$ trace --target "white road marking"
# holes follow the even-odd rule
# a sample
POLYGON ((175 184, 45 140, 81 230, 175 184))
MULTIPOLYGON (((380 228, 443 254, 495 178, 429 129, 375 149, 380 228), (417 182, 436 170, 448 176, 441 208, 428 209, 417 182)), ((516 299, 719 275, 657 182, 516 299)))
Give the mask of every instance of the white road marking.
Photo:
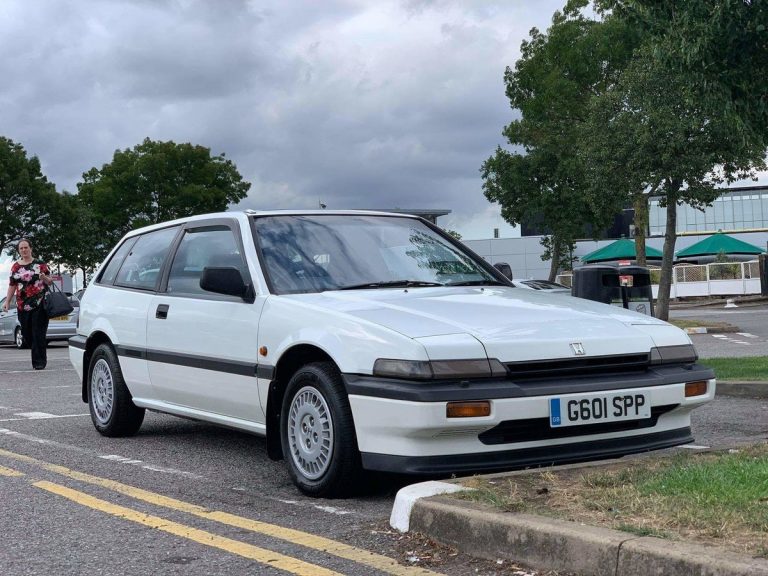
MULTIPOLYGON (((332 506, 310 505, 315 509, 332 514, 344 516, 342 515, 356 514, 356 512, 342 509, 332 506)), ((284 504, 302 507, 307 507, 308 504, 300 501, 278 498, 266 497, 271 500, 275 500, 284 504)), ((245 488, 236 488, 233 490, 245 491, 245 488)))
POLYGON ((751 346, 751 342, 747 342, 724 334, 712 334, 713 337, 723 342, 727 342, 737 344, 751 346))
MULTIPOLYGON (((7 363, 23 361, 31 359, 29 353, 27 353, 22 355, 11 357, 11 359, 0 360, 0 363, 7 363)), ((61 362, 65 364, 69 362, 67 358, 52 358, 48 357, 48 364, 52 364, 57 362, 61 362)))
POLYGON ((78 417, 90 416, 90 414, 82 414, 60 415, 41 415, 45 413, 19 413, 14 415, 22 417, 1 419, 0 422, 29 421, 30 420, 55 419, 78 417))
POLYGON ((751 338, 759 338, 759 336, 749 333, 736 333, 744 337, 751 338))
MULTIPOLYGON (((25 370, 6 370, 0 371, 0 374, 14 374, 21 373, 40 372, 39 370, 31 369, 25 370)), ((65 368, 55 370, 58 372, 62 372, 75 371, 74 367, 67 369, 65 368)))
POLYGON ((333 514, 339 515, 343 515, 352 514, 353 512, 345 510, 330 506, 321 506, 315 505, 314 508, 319 510, 333 514))
POLYGON ((133 464, 142 463, 141 460, 132 459, 124 457, 117 455, 103 455, 99 457, 101 458, 113 461, 119 462, 125 464, 133 464))
MULTIPOLYGON (((8 429, 0 428, 0 435, 7 435, 19 439, 33 442, 44 445, 51 446, 86 455, 93 456, 109 460, 115 460, 123 457, 112 455, 101 455, 79 447, 21 433, 8 429)), ((175 469, 153 465, 145 464, 140 467, 152 471, 183 476, 194 479, 204 479, 205 477, 200 475, 175 469)), ((134 462, 141 462, 139 459, 134 462)))
POLYGON ((699 450, 705 450, 711 448, 708 446, 699 445, 691 444, 686 444, 688 445, 683 445, 678 447, 684 449, 699 450))
MULTIPOLYGON (((205 476, 173 468, 145 463, 141 460, 129 458, 113 454, 98 454, 91 450, 38 437, 8 429, 0 428, 0 435, 4 435, 19 439, 95 457, 115 463, 136 466, 148 471, 184 477, 195 480, 208 480, 205 476)), ((319 506, 311 503, 266 496, 260 497, 270 500, 307 508, 311 507, 321 511, 337 515, 357 515, 356 511, 350 511, 330 506, 319 506)), ((26 420, 30 418, 5 419, 0 422, 26 420)), ((82 415, 56 416, 53 418, 60 418, 76 416, 90 416, 90 414, 82 415)), ((247 488, 232 488, 241 491, 250 490, 247 488)))

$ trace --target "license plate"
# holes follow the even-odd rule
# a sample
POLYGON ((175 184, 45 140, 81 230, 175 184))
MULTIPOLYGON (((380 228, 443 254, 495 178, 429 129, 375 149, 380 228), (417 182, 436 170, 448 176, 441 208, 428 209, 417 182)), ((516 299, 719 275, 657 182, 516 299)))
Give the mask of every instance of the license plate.
POLYGON ((650 418, 651 410, 649 394, 641 392, 621 393, 593 394, 550 399, 550 427, 559 427, 642 419, 650 418))
POLYGON ((53 321, 67 321, 69 318, 69 316, 65 315, 64 316, 60 316, 51 318, 50 320, 53 321))

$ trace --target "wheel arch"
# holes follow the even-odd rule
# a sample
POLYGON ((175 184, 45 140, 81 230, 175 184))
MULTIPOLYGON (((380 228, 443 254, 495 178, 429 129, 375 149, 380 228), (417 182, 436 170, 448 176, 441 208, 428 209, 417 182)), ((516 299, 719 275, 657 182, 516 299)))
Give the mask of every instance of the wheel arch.
POLYGON ((298 344, 284 351, 276 365, 274 374, 269 386, 266 411, 267 445, 267 455, 274 460, 281 460, 283 457, 279 425, 283 399, 287 385, 294 374, 303 366, 309 363, 330 361, 335 363, 328 353, 316 346, 308 344, 298 344))
POLYGON ((112 346, 111 340, 107 334, 98 330, 92 334, 87 339, 85 351, 83 357, 83 372, 81 393, 83 402, 88 402, 88 391, 87 386, 89 374, 90 361, 94 352, 99 345, 106 343, 112 346))

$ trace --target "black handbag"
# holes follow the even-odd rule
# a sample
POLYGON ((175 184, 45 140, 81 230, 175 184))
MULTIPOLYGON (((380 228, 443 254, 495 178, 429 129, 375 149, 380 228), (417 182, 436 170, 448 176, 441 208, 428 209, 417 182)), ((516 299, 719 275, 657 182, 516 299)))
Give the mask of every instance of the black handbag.
POLYGON ((74 309, 67 296, 53 283, 49 287, 44 297, 44 301, 43 305, 46 313, 49 318, 54 318, 60 316, 65 316, 71 313, 74 309))

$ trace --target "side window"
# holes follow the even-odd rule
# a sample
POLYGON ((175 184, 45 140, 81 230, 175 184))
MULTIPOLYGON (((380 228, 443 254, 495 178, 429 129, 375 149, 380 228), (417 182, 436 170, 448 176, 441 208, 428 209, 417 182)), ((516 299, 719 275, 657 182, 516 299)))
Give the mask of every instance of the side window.
POLYGON ((99 276, 96 282, 99 284, 112 284, 119 269, 123 261, 136 241, 135 237, 126 241, 120 246, 99 276))
POLYGON ((167 292, 172 294, 213 295, 200 287, 200 278, 204 267, 234 267, 239 269, 243 274, 246 269, 244 261, 236 238, 231 228, 221 225, 186 230, 174 258, 168 279, 167 292))
POLYGON ((174 227, 159 230, 141 235, 136 242, 120 268, 114 283, 119 286, 142 289, 154 289, 158 281, 160 270, 178 229, 174 227))

